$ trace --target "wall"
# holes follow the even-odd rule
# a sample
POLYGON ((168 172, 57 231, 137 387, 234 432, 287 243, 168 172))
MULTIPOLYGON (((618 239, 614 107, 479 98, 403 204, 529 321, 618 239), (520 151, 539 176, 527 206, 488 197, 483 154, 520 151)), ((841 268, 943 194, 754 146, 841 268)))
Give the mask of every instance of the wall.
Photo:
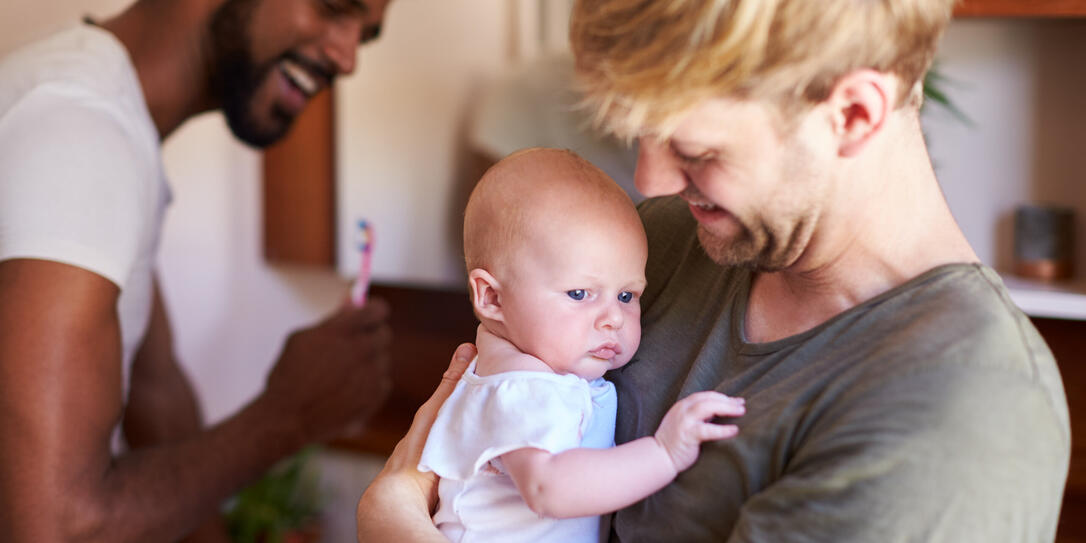
POLYGON ((85 14, 97 19, 104 19, 128 5, 130 0, 89 0, 80 2, 23 0, 6 0, 2 9, 3 16, 0 20, 0 54, 22 43, 75 23, 85 14))
POLYGON ((357 251, 351 235, 357 219, 366 218, 373 224, 377 238, 373 260, 374 278, 401 283, 458 286, 462 266, 455 234, 459 217, 457 193, 463 148, 458 145, 471 98, 488 75, 504 67, 512 47, 505 32, 508 20, 505 0, 434 2, 408 0, 392 5, 392 17, 379 42, 365 49, 357 73, 337 87, 338 187, 339 260, 346 275, 357 269, 357 251))
POLYGON ((1080 277, 1086 276, 1086 173, 1086 69, 1086 20, 959 20, 951 24, 937 59, 941 72, 950 80, 944 85, 951 98, 971 120, 971 124, 962 123, 937 107, 929 107, 925 119, 925 129, 936 172, 953 212, 981 259, 1002 269, 1010 268, 1013 243, 1012 215, 1015 205, 1030 202, 1057 203, 1075 208, 1078 222, 1076 259, 1080 277))
POLYGON ((348 278, 359 269, 354 227, 362 217, 374 225, 377 239, 373 257, 373 277, 386 282, 458 289, 464 284, 459 234, 468 181, 464 137, 473 103, 487 82, 517 59, 526 59, 565 47, 556 36, 555 26, 564 40, 566 23, 559 19, 569 3, 555 0, 482 0, 450 2, 397 1, 392 8, 394 17, 379 43, 366 49, 358 71, 337 88, 338 187, 338 230, 337 256, 341 273, 348 278))

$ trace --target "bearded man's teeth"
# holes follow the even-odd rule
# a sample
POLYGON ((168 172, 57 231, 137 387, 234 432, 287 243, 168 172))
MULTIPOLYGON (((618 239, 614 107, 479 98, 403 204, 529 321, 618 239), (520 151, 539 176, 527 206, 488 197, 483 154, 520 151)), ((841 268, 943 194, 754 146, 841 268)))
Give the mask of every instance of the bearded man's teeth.
POLYGON ((283 71, 292 82, 308 96, 313 95, 318 89, 318 84, 310 74, 303 68, 295 62, 288 60, 284 60, 279 63, 283 71))

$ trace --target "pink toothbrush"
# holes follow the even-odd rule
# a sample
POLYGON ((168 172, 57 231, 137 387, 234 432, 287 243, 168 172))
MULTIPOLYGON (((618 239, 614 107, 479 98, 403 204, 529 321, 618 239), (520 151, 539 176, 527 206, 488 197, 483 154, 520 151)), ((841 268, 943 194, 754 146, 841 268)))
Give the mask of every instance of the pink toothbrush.
POLYGON ((357 277, 351 291, 351 300, 353 305, 357 308, 364 307, 370 282, 371 258, 374 241, 374 236, 372 226, 364 219, 358 221, 358 239, 359 243, 358 248, 360 252, 361 260, 357 277))

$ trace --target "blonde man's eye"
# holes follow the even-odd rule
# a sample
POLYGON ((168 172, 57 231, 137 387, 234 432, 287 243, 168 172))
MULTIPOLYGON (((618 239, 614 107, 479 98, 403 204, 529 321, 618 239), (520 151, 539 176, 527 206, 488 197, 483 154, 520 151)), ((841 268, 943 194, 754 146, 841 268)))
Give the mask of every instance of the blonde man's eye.
POLYGON ((697 166, 705 163, 715 158, 715 151, 710 149, 695 155, 688 154, 680 151, 673 143, 669 148, 672 155, 680 162, 688 166, 697 166))
POLYGON ((691 156, 676 153, 676 157, 680 160, 679 161, 687 165, 696 166, 704 163, 709 160, 709 155, 705 155, 691 156))

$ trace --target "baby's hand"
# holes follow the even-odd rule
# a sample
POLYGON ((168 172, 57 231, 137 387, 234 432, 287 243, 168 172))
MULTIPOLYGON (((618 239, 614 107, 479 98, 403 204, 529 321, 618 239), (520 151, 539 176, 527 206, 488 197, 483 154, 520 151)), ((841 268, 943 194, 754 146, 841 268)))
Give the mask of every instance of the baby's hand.
POLYGON ((675 467, 677 473, 689 468, 697 459, 701 441, 726 439, 735 436, 738 432, 737 425, 725 425, 708 422, 715 416, 735 417, 745 414, 745 400, 741 398, 732 398, 714 391, 701 391, 693 394, 677 402, 665 415, 655 435, 656 441, 667 453, 675 467))

